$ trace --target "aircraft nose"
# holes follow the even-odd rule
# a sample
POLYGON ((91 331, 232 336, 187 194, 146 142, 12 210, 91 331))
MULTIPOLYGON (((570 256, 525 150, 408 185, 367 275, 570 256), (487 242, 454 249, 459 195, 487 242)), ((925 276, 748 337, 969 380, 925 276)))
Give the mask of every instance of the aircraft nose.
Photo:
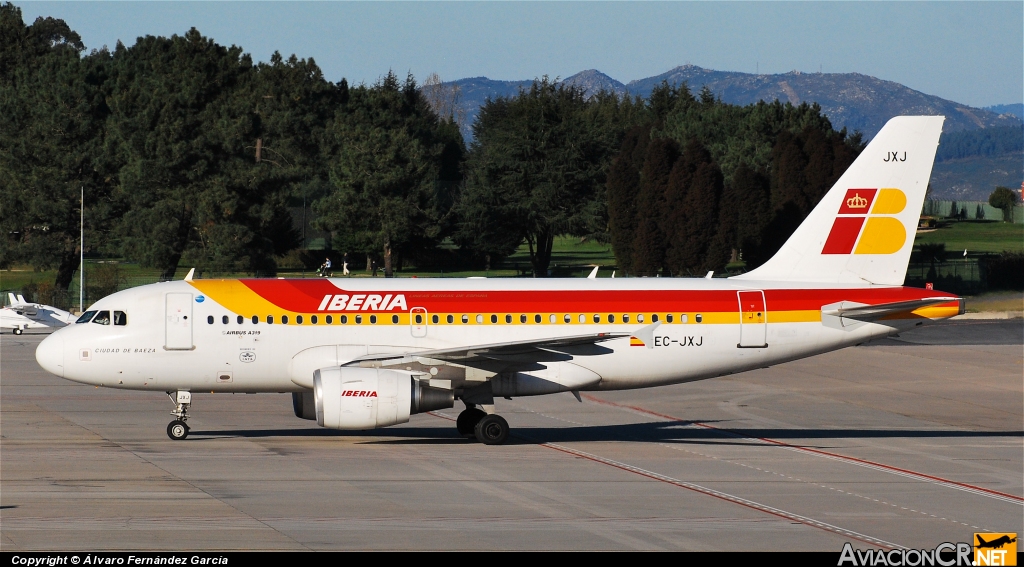
POLYGON ((48 372, 60 377, 64 377, 64 342, 59 332, 50 335, 40 343, 36 350, 36 359, 39 365, 48 372))

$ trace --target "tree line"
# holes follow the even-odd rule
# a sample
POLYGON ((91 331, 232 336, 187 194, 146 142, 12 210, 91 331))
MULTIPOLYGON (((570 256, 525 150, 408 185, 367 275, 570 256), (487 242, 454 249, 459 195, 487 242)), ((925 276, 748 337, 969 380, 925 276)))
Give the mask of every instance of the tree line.
POLYGON ((741 257, 750 268, 770 257, 863 147, 859 136, 835 131, 817 106, 764 103, 743 107, 723 103, 706 90, 694 95, 685 87, 660 86, 647 99, 603 93, 588 97, 582 89, 543 77, 515 96, 488 100, 472 125, 473 138, 467 147, 460 133, 456 90, 432 76, 420 85, 411 74, 403 79, 390 72, 372 85, 328 81, 313 60, 274 54, 268 62, 256 63, 238 46, 225 47, 193 29, 178 37, 141 37, 132 45, 86 52, 80 37, 61 20, 43 17, 26 26, 17 6, 0 4, 0 230, 0 268, 19 262, 57 271, 55 287, 66 290, 78 266, 80 195, 89 250, 156 267, 169 280, 183 263, 203 270, 275 274, 279 257, 302 244, 287 208, 302 198, 312 203, 317 228, 330 232, 332 249, 377 259, 389 276, 406 265, 480 267, 497 264, 526 242, 535 275, 547 274, 554 237, 564 234, 611 243, 620 269, 635 275, 703 274, 741 257))

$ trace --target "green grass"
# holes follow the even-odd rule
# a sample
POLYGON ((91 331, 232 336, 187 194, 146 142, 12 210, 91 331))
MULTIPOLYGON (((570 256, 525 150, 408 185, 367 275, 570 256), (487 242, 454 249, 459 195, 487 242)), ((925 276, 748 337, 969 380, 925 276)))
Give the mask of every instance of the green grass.
POLYGON ((968 253, 986 252, 995 253, 1006 251, 1020 252, 1024 251, 1024 225, 994 221, 962 221, 945 223, 934 231, 923 233, 918 233, 915 241, 915 245, 939 243, 945 243, 947 251, 960 251, 967 249, 968 253))

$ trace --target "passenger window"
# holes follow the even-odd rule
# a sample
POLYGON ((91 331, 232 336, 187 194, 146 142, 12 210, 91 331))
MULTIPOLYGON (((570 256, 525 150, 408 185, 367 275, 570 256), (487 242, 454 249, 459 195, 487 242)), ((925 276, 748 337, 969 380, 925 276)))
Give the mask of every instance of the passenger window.
POLYGON ((563 318, 564 323, 571 323, 571 317, 569 314, 565 314, 563 318))
POLYGON ((453 315, 449 314, 446 318, 446 322, 451 325, 454 321, 454 319, 453 315))
POLYGON ((214 318, 212 315, 207 317, 208 324, 211 324, 211 326, 214 322, 214 318))
POLYGON ((527 321, 527 315, 523 314, 521 314, 520 317, 520 323, 525 324, 527 321))
POLYGON ((507 324, 511 324, 512 322, 512 317, 510 314, 506 314, 505 317, 505 323, 507 324))
POLYGON ((584 314, 579 314, 578 318, 578 322, 581 323, 585 323, 585 321, 586 319, 584 314))
POLYGON ((423 315, 419 313, 415 315, 415 324, 420 325, 423 323, 423 315))
POLYGON ((102 325, 110 325, 110 311, 99 311, 96 316, 91 322, 102 325))
POLYGON ((244 321, 244 317, 240 315, 238 315, 237 318, 237 322, 238 324, 242 324, 244 321))
POLYGON ((296 318, 296 324, 302 324, 303 322, 303 316, 301 315, 297 315, 296 318))
POLYGON ((325 315, 325 323, 329 325, 333 323, 333 318, 331 315, 327 315, 326 317, 325 315))
POLYGON ((439 318, 437 314, 431 316, 431 322, 434 324, 438 324, 439 322, 439 318))
POLYGON ((222 324, 228 324, 229 322, 229 318, 227 315, 223 315, 225 316, 222 316, 222 324))
POLYGON ((696 323, 702 323, 702 314, 697 314, 696 313, 695 318, 696 323))
POLYGON ((654 322, 658 322, 659 320, 659 315, 657 314, 652 314, 652 323, 654 322))
POLYGON ((369 320, 370 324, 376 324, 377 322, 377 316, 375 315, 370 315, 369 320))
POLYGON ((114 325, 119 326, 127 326, 127 316, 125 312, 121 311, 113 311, 113 321, 114 325))
POLYGON ((629 315, 628 314, 624 314, 622 317, 622 322, 625 323, 629 323, 630 319, 629 315))
POLYGON ((282 325, 283 324, 288 324, 289 319, 287 315, 283 315, 281 318, 282 325))
POLYGON ((644 321, 644 315, 642 314, 638 314, 637 319, 637 320, 639 323, 643 323, 644 321))
POLYGON ((615 317, 613 314, 609 314, 608 317, 608 322, 610 323, 614 323, 615 321, 615 317))
POLYGON ((673 323, 673 314, 667 314, 666 317, 666 322, 669 323, 673 323))
POLYGON ((483 316, 482 314, 478 314, 476 317, 476 321, 478 324, 482 324, 484 320, 483 316))
POLYGON ((537 324, 541 323, 542 319, 540 314, 536 314, 534 318, 536 324, 537 322, 537 324))
POLYGON ((272 324, 274 323, 274 319, 272 315, 268 315, 266 319, 266 320, 268 324, 272 324))
POLYGON ((599 314, 594 314, 593 317, 593 322, 596 323, 600 323, 601 318, 599 314))
POLYGON ((554 314, 550 314, 549 317, 549 323, 555 323, 556 321, 556 317, 554 314))
POLYGON ((96 311, 86 311, 76 320, 76 324, 79 323, 87 323, 92 320, 96 313, 96 311))
POLYGON ((257 315, 253 315, 251 318, 252 323, 254 324, 258 324, 259 320, 259 318, 257 315))
POLYGON ((355 325, 356 324, 362 324, 362 316, 360 315, 356 315, 354 318, 355 325))
POLYGON ((688 315, 686 314, 681 314, 680 318, 680 322, 684 324, 688 323, 688 315))
POLYGON ((496 314, 492 314, 490 317, 490 321, 493 325, 494 324, 498 322, 498 318, 496 314))
POLYGON ((463 314, 461 318, 461 320, 463 324, 467 324, 469 322, 469 318, 468 315, 464 314, 463 314))
POLYGON ((348 319, 347 315, 344 315, 340 316, 340 323, 342 324, 346 324, 348 323, 348 319))
POLYGON ((318 323, 318 319, 317 315, 312 315, 310 318, 310 323, 315 325, 316 324, 318 323))
MULTIPOLYGON (((398 324, 399 322, 399 316, 397 315, 393 315, 392 318, 392 324, 398 324)), ((422 319, 422 317, 419 318, 422 319)))

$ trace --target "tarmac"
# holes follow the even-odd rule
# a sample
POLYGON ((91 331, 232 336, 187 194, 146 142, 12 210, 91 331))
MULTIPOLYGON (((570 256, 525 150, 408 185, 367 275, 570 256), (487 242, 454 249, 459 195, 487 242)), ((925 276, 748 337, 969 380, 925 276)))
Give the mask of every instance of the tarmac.
POLYGON ((748 373, 671 387, 585 395, 581 404, 570 394, 497 401, 497 410, 511 423, 514 437, 504 446, 487 446, 458 437, 453 420, 461 408, 414 416, 408 424, 371 432, 336 432, 292 416, 290 395, 194 394, 190 438, 172 442, 164 432, 172 405, 163 395, 95 388, 56 378, 37 367, 33 353, 43 334, 0 336, 0 547, 3 551, 152 550, 809 550, 839 552, 847 541, 856 549, 902 547, 928 550, 943 542, 972 542, 974 532, 1024 532, 1024 319, 948 321, 872 343, 748 373))

